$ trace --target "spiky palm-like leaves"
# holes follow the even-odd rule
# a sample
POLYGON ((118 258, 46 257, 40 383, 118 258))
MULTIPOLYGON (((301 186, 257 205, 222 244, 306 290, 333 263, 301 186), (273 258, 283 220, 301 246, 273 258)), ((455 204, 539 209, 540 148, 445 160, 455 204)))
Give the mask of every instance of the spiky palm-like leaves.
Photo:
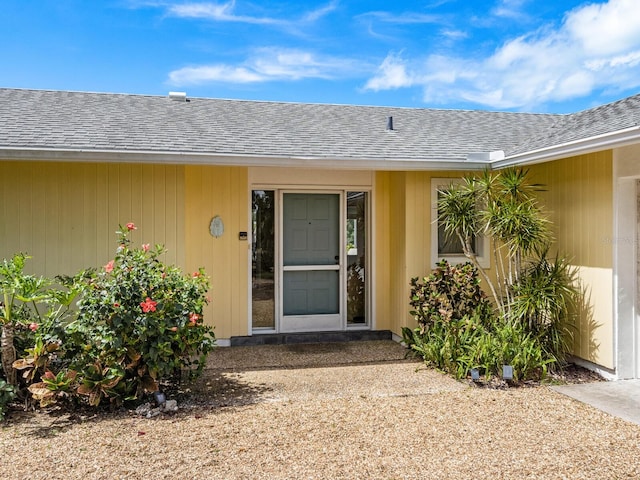
POLYGON ((547 354, 554 357, 559 361, 563 361, 564 353, 568 351, 569 332, 568 328, 572 323, 570 317, 579 294, 577 287, 576 269, 571 266, 566 258, 558 255, 553 259, 548 258, 548 250, 537 251, 536 261, 529 262, 520 280, 512 286, 511 302, 509 306, 510 318, 513 322, 521 323, 540 340, 541 346, 547 354))
MULTIPOLYGON (((566 300, 575 293, 570 284, 573 280, 568 263, 559 257, 553 262, 547 261, 546 251, 552 240, 549 221, 540 207, 536 194, 542 190, 542 186, 528 181, 526 169, 513 168, 498 172, 485 171, 479 176, 465 178, 463 184, 454 184, 439 193, 438 210, 438 223, 442 225, 447 236, 456 237, 461 241, 464 255, 475 264, 491 292, 495 303, 502 316, 513 318, 523 318, 523 292, 537 281, 533 277, 546 268, 547 279, 554 272, 559 273, 551 277, 556 280, 556 290, 550 293, 546 308, 541 308, 539 312, 546 311, 547 316, 559 316, 561 310, 551 301, 554 297, 566 307, 566 300), (473 248, 473 238, 483 234, 492 240, 496 277, 495 282, 481 269, 473 248), (516 294, 520 300, 514 301, 516 294)), ((528 291, 530 303, 542 302, 546 291, 542 288, 528 291)), ((535 315, 535 321, 542 321, 544 314, 535 315)), ((527 313, 527 321, 533 319, 527 313)))
POLYGON ((438 192, 438 223, 443 226, 445 234, 449 237, 457 237, 461 244, 464 255, 472 262, 490 289, 494 300, 499 309, 503 310, 502 300, 488 275, 480 265, 473 245, 475 237, 482 234, 482 211, 479 205, 482 198, 481 192, 477 187, 477 182, 473 177, 467 177, 463 184, 451 184, 448 188, 438 192))

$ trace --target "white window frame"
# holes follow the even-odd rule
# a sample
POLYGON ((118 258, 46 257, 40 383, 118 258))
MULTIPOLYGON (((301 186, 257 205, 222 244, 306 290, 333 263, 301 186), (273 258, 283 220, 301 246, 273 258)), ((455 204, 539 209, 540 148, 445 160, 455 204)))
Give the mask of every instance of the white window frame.
MULTIPOLYGON (((442 260, 446 260, 453 264, 459 263, 463 263, 470 260, 462 253, 441 255, 438 254, 438 191, 448 187, 452 184, 462 184, 464 179, 458 178, 431 178, 431 262, 433 267, 442 260)), ((487 237, 480 235, 476 237, 477 261, 483 269, 490 269, 490 242, 487 237)))

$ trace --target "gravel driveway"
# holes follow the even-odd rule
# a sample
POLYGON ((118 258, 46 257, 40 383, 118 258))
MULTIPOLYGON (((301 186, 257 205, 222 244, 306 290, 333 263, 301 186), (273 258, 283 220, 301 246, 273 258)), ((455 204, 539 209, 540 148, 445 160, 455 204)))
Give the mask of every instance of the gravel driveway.
POLYGON ((148 419, 125 413, 89 417, 15 413, 0 431, 0 477, 10 479, 161 479, 415 479, 605 479, 640 478, 640 426, 616 418, 543 387, 496 390, 470 387, 404 358, 404 349, 393 342, 355 342, 342 344, 226 348, 215 350, 205 375, 192 390, 200 402, 182 404, 180 412, 148 419))

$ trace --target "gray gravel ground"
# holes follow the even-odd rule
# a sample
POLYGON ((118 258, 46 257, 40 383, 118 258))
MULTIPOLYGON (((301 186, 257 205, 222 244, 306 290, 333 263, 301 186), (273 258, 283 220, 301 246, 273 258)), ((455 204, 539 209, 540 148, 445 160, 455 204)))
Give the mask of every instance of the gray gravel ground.
POLYGON ((552 391, 548 387, 497 389, 475 388, 405 359, 403 348, 392 342, 356 342, 345 344, 218 349, 211 357, 205 376, 192 388, 199 402, 182 402, 179 413, 146 420, 130 413, 90 416, 51 415, 14 412, 0 430, 0 479, 163 479, 364 479, 617 479, 640 478, 640 428, 552 391))

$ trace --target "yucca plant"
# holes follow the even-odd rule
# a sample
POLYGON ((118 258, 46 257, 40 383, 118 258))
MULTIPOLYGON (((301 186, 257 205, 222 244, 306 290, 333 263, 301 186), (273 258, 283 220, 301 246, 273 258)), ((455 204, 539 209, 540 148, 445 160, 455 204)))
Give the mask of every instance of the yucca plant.
POLYGON ((552 240, 548 220, 539 205, 536 195, 541 189, 541 185, 528 182, 526 169, 513 168, 496 173, 486 171, 478 177, 466 177, 463 184, 453 184, 448 188, 440 192, 438 204, 438 221, 444 228, 445 234, 451 237, 456 236, 460 241, 465 255, 478 269, 479 273, 491 292, 496 307, 503 316, 507 316, 512 305, 511 298, 513 287, 524 273, 529 261, 547 246, 552 240), (492 280, 482 268, 472 247, 474 238, 481 235, 491 237, 496 271, 496 281, 492 280))
POLYGON ((492 281, 482 268, 473 247, 474 238, 483 233, 482 216, 482 211, 480 207, 481 195, 476 179, 472 177, 466 177, 461 185, 453 183, 446 189, 439 192, 438 201, 438 223, 444 227, 445 236, 459 239, 464 254, 475 267, 489 288, 496 305, 499 309, 503 310, 502 300, 492 281))
POLYGON ((554 355, 557 361, 564 361, 563 353, 568 351, 570 334, 569 327, 573 323, 571 317, 575 309, 575 304, 578 294, 576 272, 565 257, 558 255, 551 261, 548 257, 548 250, 546 249, 537 253, 537 260, 530 263, 524 271, 522 277, 513 285, 511 302, 509 310, 511 320, 518 323, 525 324, 532 333, 537 336, 544 350, 550 355, 554 355))
MULTIPOLYGON (((542 189, 542 185, 529 182, 527 169, 514 168, 496 172, 485 171, 482 175, 465 177, 463 184, 453 184, 438 194, 438 221, 448 237, 457 238, 462 245, 463 253, 476 268, 490 291, 499 318, 506 330, 500 325, 488 330, 490 336, 502 339, 493 348, 489 340, 483 343, 484 352, 494 349, 493 356, 509 363, 519 363, 518 370, 522 376, 535 371, 546 372, 547 365, 562 361, 568 348, 570 313, 578 295, 575 270, 565 257, 560 256, 550 259, 547 252, 552 241, 550 223, 539 203, 537 195, 542 189), (491 239, 496 279, 491 278, 481 266, 473 249, 473 239, 481 234, 491 239), (517 337, 522 345, 509 341, 507 337, 517 337), (515 350, 506 353, 503 348, 515 350), (507 336, 500 337, 499 332, 507 336)), ((475 345, 467 355, 491 369, 491 359, 481 360, 481 356, 475 345)))

